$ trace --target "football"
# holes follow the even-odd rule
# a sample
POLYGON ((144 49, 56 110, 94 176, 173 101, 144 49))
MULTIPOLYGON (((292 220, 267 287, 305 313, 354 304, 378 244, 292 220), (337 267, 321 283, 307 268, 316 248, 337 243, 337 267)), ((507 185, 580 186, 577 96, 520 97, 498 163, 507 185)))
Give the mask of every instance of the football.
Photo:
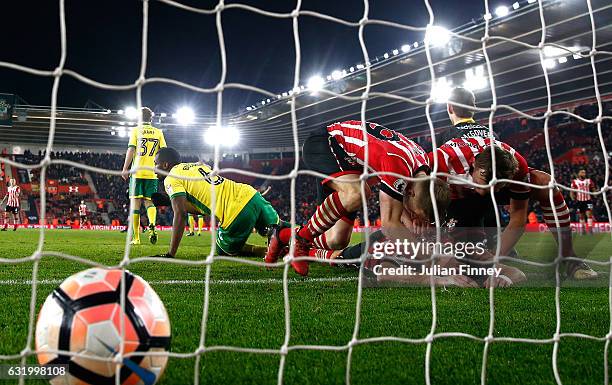
MULTIPOLYGON (((114 358, 121 347, 121 283, 122 271, 92 268, 80 272, 68 278, 47 297, 38 315, 35 337, 38 361, 41 365, 60 364, 68 365, 68 374, 51 380, 51 384, 81 384, 116 383, 115 373, 119 364, 120 384, 141 384, 152 385, 161 377, 167 363, 168 355, 133 355, 123 358, 120 363, 114 358), (57 350, 75 353, 80 355, 63 355, 52 352, 57 350)), ((136 352, 167 352, 170 346, 171 334, 169 318, 163 303, 148 283, 138 276, 125 270, 125 313, 123 317, 124 337, 124 354, 136 352)))

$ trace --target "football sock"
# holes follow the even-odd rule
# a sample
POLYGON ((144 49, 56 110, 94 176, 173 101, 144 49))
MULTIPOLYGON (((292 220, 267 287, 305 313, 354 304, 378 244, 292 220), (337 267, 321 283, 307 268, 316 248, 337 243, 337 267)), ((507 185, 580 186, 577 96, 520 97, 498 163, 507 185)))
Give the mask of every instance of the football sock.
POLYGON ((198 234, 200 234, 204 226, 204 218, 200 216, 198 218, 198 234))
POLYGON ((325 234, 322 234, 313 240, 313 244, 319 249, 331 250, 327 243, 325 234))
POLYGON ((133 217, 133 240, 139 240, 140 232, 140 213, 138 210, 134 210, 132 215, 133 217))
POLYGON ((332 255, 338 251, 332 250, 327 250, 315 248, 309 250, 309 256, 321 259, 331 259, 332 255))
POLYGON ((324 234, 329 229, 334 226, 334 224, 344 216, 349 214, 341 203, 338 192, 334 192, 325 199, 322 204, 317 207, 315 214, 311 217, 306 226, 304 226, 299 230, 298 235, 303 238, 312 241, 318 236, 324 234))
POLYGON ((193 216, 192 215, 188 215, 188 221, 189 229, 189 233, 193 233, 194 231, 195 221, 193 216))
POLYGON ((155 226, 156 222, 156 218, 157 210, 155 206, 149 206, 146 210, 148 219, 149 221, 149 225, 151 225, 151 224, 155 226))
POLYGON ((593 229, 593 219, 594 218, 591 217, 587 218, 587 229, 590 231, 594 230, 593 229))

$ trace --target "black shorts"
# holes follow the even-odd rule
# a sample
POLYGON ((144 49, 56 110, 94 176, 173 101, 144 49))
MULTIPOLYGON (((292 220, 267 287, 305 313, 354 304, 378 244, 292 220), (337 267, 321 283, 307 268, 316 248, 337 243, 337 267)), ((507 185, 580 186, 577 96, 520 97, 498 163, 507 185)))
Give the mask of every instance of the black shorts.
MULTIPOLYGON (((307 169, 327 175, 329 177, 336 177, 347 174, 361 174, 363 170, 363 166, 354 161, 337 142, 333 137, 327 134, 316 134, 307 138, 303 145, 302 152, 302 157, 307 169)), ((330 179, 326 178, 317 184, 317 204, 321 204, 326 197, 335 191, 326 185, 330 179)), ((354 220, 356 217, 356 211, 348 216, 348 220, 354 220)))
POLYGON ((584 213, 587 211, 592 211, 593 207, 593 203, 592 200, 587 200, 589 201, 577 201, 576 208, 580 213, 584 213))
POLYGON ((363 170, 363 166, 359 164, 350 156, 343 149, 333 137, 327 134, 316 134, 307 138, 303 145, 302 153, 303 159, 307 169, 319 172, 330 177, 336 177, 345 174, 360 174, 363 170))
POLYGON ((18 214, 20 209, 19 208, 18 206, 11 206, 7 205, 5 209, 6 212, 14 214, 18 214))

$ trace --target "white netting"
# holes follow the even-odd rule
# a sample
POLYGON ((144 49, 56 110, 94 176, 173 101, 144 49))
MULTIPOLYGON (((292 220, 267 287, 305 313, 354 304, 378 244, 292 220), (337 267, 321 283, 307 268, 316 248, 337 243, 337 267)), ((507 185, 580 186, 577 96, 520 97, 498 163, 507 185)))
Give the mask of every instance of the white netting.
MULTIPOLYGON (((597 51, 596 29, 591 0, 585 0, 588 7, 592 36, 591 51, 586 55, 575 52, 566 47, 546 42, 546 26, 543 0, 538 0, 541 28, 541 40, 537 46, 517 40, 489 34, 491 17, 485 17, 484 34, 480 40, 453 33, 455 38, 481 43, 491 89, 492 103, 490 107, 476 110, 489 112, 489 129, 492 134, 495 115, 498 110, 505 109, 530 120, 543 120, 546 147, 552 179, 548 186, 540 186, 524 183, 532 188, 548 188, 557 226, 559 221, 553 200, 553 187, 577 191, 556 182, 548 132, 549 119, 554 115, 563 114, 586 123, 596 125, 605 165, 605 184, 594 195, 602 195, 611 225, 612 217, 606 195, 610 188, 609 154, 605 146, 601 122, 612 117, 604 116, 595 63, 596 55, 612 55, 612 52, 597 51), (531 116, 509 105, 498 105, 493 71, 487 50, 490 43, 495 40, 508 42, 528 48, 539 50, 548 99, 546 113, 542 116, 531 116), (543 50, 548 46, 564 49, 570 53, 590 58, 594 91, 597 100, 598 114, 594 119, 588 119, 566 111, 553 111, 550 86, 543 50)), ((351 382, 352 353, 355 346, 382 341, 393 341, 412 344, 426 344, 425 366, 425 383, 430 384, 430 365, 433 340, 459 337, 484 342, 481 375, 481 383, 486 383, 488 352, 492 342, 514 342, 532 344, 553 344, 552 367, 556 382, 561 385, 557 363, 558 343, 564 337, 581 338, 605 342, 604 361, 605 384, 609 383, 608 362, 608 350, 612 334, 612 323, 606 336, 596 336, 577 333, 561 333, 559 256, 551 263, 531 262, 499 255, 500 246, 498 241, 495 262, 506 260, 542 267, 555 266, 557 283, 555 294, 556 322, 555 333, 549 338, 494 337, 495 315, 495 290, 489 289, 490 320, 487 335, 483 337, 464 333, 436 333, 437 321, 436 293, 432 276, 431 287, 432 325, 425 337, 414 339, 385 336, 359 339, 362 293, 363 269, 360 269, 355 310, 356 318, 352 339, 345 344, 337 346, 313 345, 291 345, 291 325, 288 275, 290 258, 273 266, 283 267, 283 280, 285 331, 284 343, 277 349, 263 349, 232 346, 206 346, 210 286, 210 271, 215 261, 226 260, 263 267, 264 263, 246 259, 216 256, 214 241, 207 259, 199 261, 172 259, 161 260, 147 257, 130 259, 129 234, 126 238, 124 255, 118 266, 102 266, 94 261, 63 253, 44 249, 45 228, 41 226, 37 249, 31 256, 15 259, 0 258, 0 264, 11 264, 33 262, 30 313, 26 346, 17 354, 0 356, 0 360, 20 360, 24 365, 27 357, 36 353, 32 348, 37 297, 38 269, 41 258, 52 256, 68 259, 85 265, 124 269, 132 264, 151 262, 190 265, 206 265, 205 291, 199 347, 195 351, 183 353, 171 352, 166 354, 175 359, 195 357, 194 382, 199 383, 201 357, 205 352, 226 351, 279 355, 278 384, 283 383, 287 353, 298 350, 347 351, 346 384, 351 382)), ((222 19, 223 12, 230 9, 240 9, 273 18, 292 19, 295 48, 294 88, 299 87, 301 58, 299 28, 299 16, 309 16, 357 28, 365 66, 366 84, 360 96, 349 96, 325 90, 320 92, 345 100, 361 102, 361 120, 366 121, 367 102, 372 97, 383 97, 424 107, 435 154, 436 137, 430 111, 435 99, 431 98, 424 102, 394 94, 371 91, 372 81, 370 59, 364 39, 364 30, 367 25, 379 25, 419 32, 424 32, 435 24, 434 14, 428 0, 424 0, 429 16, 427 26, 418 27, 369 18, 369 1, 363 0, 364 14, 357 23, 332 16, 302 9, 302 0, 297 0, 295 8, 289 13, 277 13, 238 3, 227 4, 222 0, 212 9, 199 9, 170 0, 158 0, 163 3, 191 12, 215 16, 222 67, 220 80, 214 88, 203 88, 168 78, 146 78, 149 0, 142 0, 143 29, 140 75, 132 84, 120 85, 97 82, 65 67, 67 52, 66 26, 64 0, 59 0, 61 54, 58 66, 52 71, 36 69, 7 62, 0 62, 0 67, 54 79, 51 97, 51 117, 45 157, 38 165, 28 165, 1 158, 2 162, 24 169, 40 169, 40 219, 43 224, 46 216, 46 168, 53 164, 60 164, 94 172, 120 176, 120 171, 97 168, 70 161, 51 158, 56 126, 57 97, 60 82, 63 76, 70 76, 86 84, 108 90, 135 90, 138 109, 142 106, 142 88, 145 84, 158 83, 172 84, 196 92, 217 94, 217 124, 221 127, 223 91, 232 88, 258 92, 272 98, 275 93, 246 84, 226 83, 227 66, 222 19)), ((298 94, 291 94, 291 110, 292 130, 295 159, 293 170, 287 175, 264 175, 237 169, 219 169, 219 147, 215 145, 213 175, 225 171, 276 180, 289 178, 291 182, 291 224, 295 225, 296 203, 296 178, 300 175, 324 176, 315 172, 298 170, 299 160, 298 132, 295 100, 298 94)), ((433 92, 436 77, 430 51, 430 43, 425 39, 425 47, 433 92)), ((487 186, 493 193, 495 184, 502 182, 521 183, 497 178, 495 174, 487 186)), ((361 181, 363 189, 368 177, 374 175, 367 172, 367 154, 361 181)), ((437 173, 439 159, 435 158, 430 180, 445 174, 437 173)), ((133 354, 125 354, 123 345, 114 360, 118 362, 133 354)), ((612 266, 612 255, 608 262, 586 261, 594 264, 612 266)), ((485 15, 491 15, 488 0, 484 0, 485 15)), ((364 218, 368 217, 367 200, 363 197, 364 218)), ((609 307, 612 319, 612 281, 609 296, 609 307)), ((438 233, 440 222, 436 206, 434 207, 438 233)), ((55 351, 63 355, 74 356, 80 354, 64 351, 55 351)), ((361 259, 337 261, 337 263, 356 263, 361 259)), ((498 212, 496 216, 499 240, 500 220, 498 212)), ((215 217, 211 216, 211 228, 215 228, 215 217)), ((215 213, 213 188, 212 206, 210 211, 215 213)), ((130 215, 128 235, 133 225, 130 215)), ((125 307, 123 292, 120 306, 125 307)), ((495 170, 495 152, 493 152, 493 170, 495 170)), ((143 355, 159 355, 163 353, 146 353, 143 355)), ((495 196, 491 193, 491 198, 495 204, 495 196)), ((290 257, 295 252, 291 246, 290 257)), ((430 191, 433 197, 433 182, 430 191)), ((319 258, 317 262, 328 262, 319 258)), ((91 359, 104 359, 86 356, 91 359)), ((125 331, 122 324, 122 336, 125 331)))

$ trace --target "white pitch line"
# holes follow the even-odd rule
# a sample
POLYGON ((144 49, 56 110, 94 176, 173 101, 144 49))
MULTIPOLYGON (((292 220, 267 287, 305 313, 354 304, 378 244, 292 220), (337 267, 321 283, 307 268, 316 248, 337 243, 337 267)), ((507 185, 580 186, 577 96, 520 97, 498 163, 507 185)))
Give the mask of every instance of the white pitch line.
MULTIPOLYGON (((282 284, 284 280, 275 278, 268 278, 266 279, 228 279, 210 280, 210 284, 228 285, 251 284, 282 284)), ((323 282, 345 282, 356 281, 358 277, 323 277, 321 278, 292 278, 288 279, 288 283, 300 283, 323 282)), ((203 280, 155 280, 151 281, 147 281, 152 285, 190 285, 194 284, 201 285, 206 282, 203 280)), ((0 280, 0 285, 12 286, 21 285, 32 285, 32 280, 0 280)), ((43 279, 37 281, 37 285, 59 285, 63 281, 58 279, 43 279)))

